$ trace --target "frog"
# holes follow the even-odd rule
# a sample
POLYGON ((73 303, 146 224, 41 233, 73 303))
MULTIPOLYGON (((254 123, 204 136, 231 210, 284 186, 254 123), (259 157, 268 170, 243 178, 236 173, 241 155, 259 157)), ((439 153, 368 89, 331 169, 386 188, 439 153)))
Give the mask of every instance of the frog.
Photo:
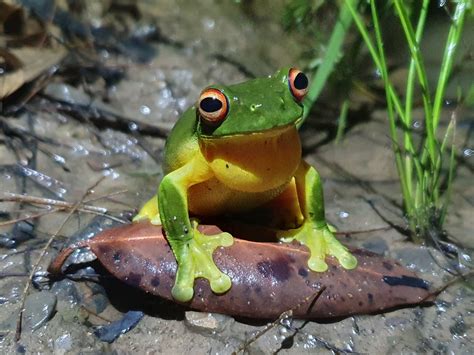
POLYGON ((201 92, 197 102, 184 112, 173 127, 164 146, 163 177, 154 196, 143 205, 133 221, 149 220, 152 224, 161 225, 177 263, 177 268, 174 285, 171 292, 174 299, 184 303, 192 300, 194 293, 194 283, 197 278, 206 278, 213 292, 221 295, 232 287, 231 278, 218 268, 213 259, 215 249, 230 247, 233 243, 233 236, 226 231, 213 235, 205 235, 199 229, 199 220, 193 216, 208 217, 250 213, 266 206, 283 212, 287 227, 277 230, 276 237, 283 242, 297 241, 309 249, 308 268, 315 272, 325 272, 328 268, 325 257, 333 255, 344 269, 354 269, 357 265, 357 260, 347 248, 336 239, 334 228, 326 222, 322 181, 318 171, 302 158, 302 149, 298 129, 302 122, 304 109, 303 101, 308 91, 309 79, 302 71, 293 67, 285 67, 266 77, 256 78, 233 85, 210 85, 201 92))

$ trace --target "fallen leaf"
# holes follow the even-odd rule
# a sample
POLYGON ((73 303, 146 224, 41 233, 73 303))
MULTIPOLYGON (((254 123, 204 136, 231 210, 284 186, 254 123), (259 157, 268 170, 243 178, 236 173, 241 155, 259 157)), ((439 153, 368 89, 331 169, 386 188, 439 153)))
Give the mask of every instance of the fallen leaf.
MULTIPOLYGON (((433 300, 428 285, 414 273, 396 262, 362 250, 352 251, 360 263, 355 270, 344 270, 333 258, 328 258, 329 270, 320 274, 307 269, 308 252, 305 247, 288 244, 254 242, 235 238, 234 246, 216 249, 214 259, 218 267, 232 278, 232 287, 227 293, 220 295, 214 294, 210 289, 207 281, 200 279, 196 280, 194 298, 187 305, 194 309, 252 318, 273 319, 292 309, 295 318, 323 319, 378 312, 398 307, 418 304, 433 300), (312 302, 319 293, 317 300, 312 302)), ((159 226, 154 226, 146 221, 107 230, 92 239, 84 241, 63 250, 50 266, 49 272, 60 275, 62 266, 70 254, 78 248, 88 247, 110 273, 125 283, 172 301, 171 291, 176 271, 175 259, 159 226)), ((202 226, 202 231, 208 235, 221 232, 216 226, 202 226)))
POLYGON ((25 48, 12 49, 8 50, 4 49, 0 49, 0 56, 6 64, 14 70, 7 71, 2 75, 0 75, 0 100, 8 96, 20 88, 24 84, 31 81, 61 61, 65 56, 67 52, 62 47, 52 48, 43 48, 23 47, 25 48))

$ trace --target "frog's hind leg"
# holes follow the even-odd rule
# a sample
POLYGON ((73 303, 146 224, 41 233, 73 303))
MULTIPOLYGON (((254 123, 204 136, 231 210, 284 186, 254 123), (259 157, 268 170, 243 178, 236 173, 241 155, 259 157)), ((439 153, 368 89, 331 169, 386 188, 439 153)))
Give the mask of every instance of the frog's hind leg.
POLYGON ((306 163, 302 161, 295 175, 296 190, 304 220, 303 224, 297 228, 278 232, 277 236, 281 241, 289 242, 295 239, 308 247, 311 253, 308 265, 311 270, 319 272, 323 272, 327 270, 328 266, 325 261, 326 256, 334 256, 344 268, 349 269, 355 268, 357 264, 357 259, 334 237, 334 227, 330 226, 326 223, 325 217, 322 184, 318 172, 306 163))
POLYGON ((158 205, 158 198, 156 194, 152 198, 147 201, 140 210, 138 214, 133 218, 133 222, 136 222, 149 219, 150 223, 154 225, 162 225, 158 205))

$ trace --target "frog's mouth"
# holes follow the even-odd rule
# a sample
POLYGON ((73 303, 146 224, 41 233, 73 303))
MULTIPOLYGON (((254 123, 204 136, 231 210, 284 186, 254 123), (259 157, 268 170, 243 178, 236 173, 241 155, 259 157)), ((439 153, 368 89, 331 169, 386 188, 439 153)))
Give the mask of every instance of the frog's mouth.
POLYGON ((275 127, 268 129, 257 131, 241 132, 232 134, 216 135, 212 135, 212 132, 208 132, 202 131, 199 137, 201 141, 206 141, 218 141, 217 140, 230 141, 234 139, 242 140, 242 138, 247 137, 252 141, 256 139, 270 139, 279 136, 300 126, 304 118, 300 117, 295 122, 281 126, 275 127))

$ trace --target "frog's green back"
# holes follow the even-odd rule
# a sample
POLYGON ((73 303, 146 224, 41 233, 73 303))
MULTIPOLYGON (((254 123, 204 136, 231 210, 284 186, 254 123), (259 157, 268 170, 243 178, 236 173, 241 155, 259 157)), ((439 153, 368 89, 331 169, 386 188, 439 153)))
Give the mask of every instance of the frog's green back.
POLYGON ((196 127, 197 123, 195 107, 191 107, 181 116, 175 125, 166 141, 164 155, 163 173, 166 174, 182 166, 193 157, 196 150, 199 149, 196 133, 196 127))

